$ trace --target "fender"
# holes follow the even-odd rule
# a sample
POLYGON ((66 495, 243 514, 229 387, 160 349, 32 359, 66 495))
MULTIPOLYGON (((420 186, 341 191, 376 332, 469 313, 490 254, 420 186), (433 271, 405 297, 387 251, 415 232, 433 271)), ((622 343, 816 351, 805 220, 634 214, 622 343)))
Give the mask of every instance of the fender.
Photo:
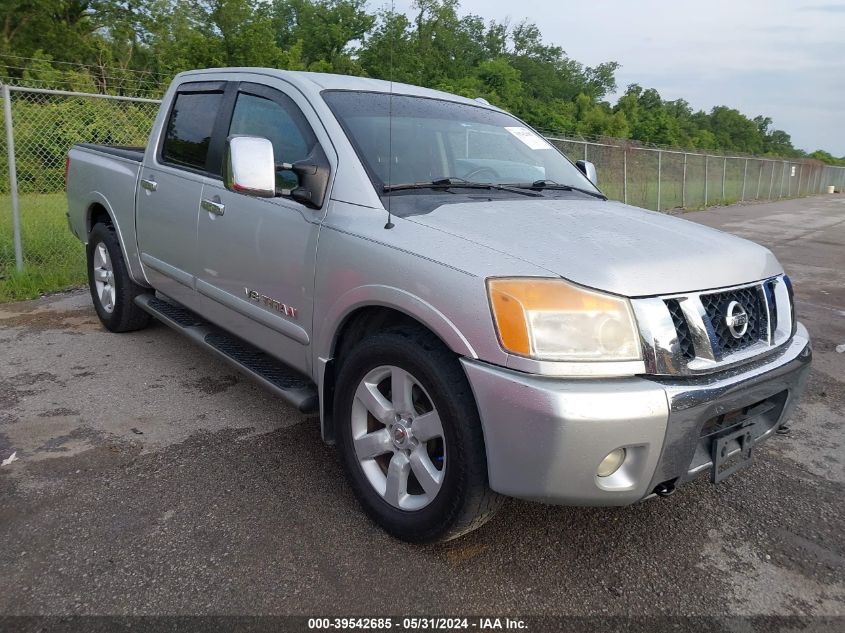
POLYGON ((334 443, 326 400, 332 394, 326 394, 326 372, 334 353, 333 347, 338 331, 349 315, 360 308, 378 306, 390 308, 406 314, 421 323, 441 338, 450 349, 461 356, 474 359, 478 358, 476 351, 451 320, 429 303, 405 290, 385 285, 365 285, 348 290, 334 302, 323 318, 315 337, 313 366, 319 395, 320 405, 321 434, 324 441, 334 443))
POLYGON ((111 219, 116 231, 124 259, 131 277, 136 283, 146 286, 150 286, 142 267, 135 234, 134 217, 134 206, 132 212, 132 224, 130 232, 132 238, 127 244, 122 227, 114 210, 105 195, 98 191, 89 191, 86 197, 88 201, 85 217, 85 231, 83 243, 88 244, 88 232, 91 227, 91 219, 92 209, 95 204, 99 204, 104 208, 111 219))
POLYGON ((383 285, 366 285, 351 289, 343 294, 334 302, 321 321, 316 339, 315 352, 316 360, 320 358, 329 359, 333 357, 333 346, 336 334, 342 323, 351 313, 360 308, 372 306, 381 306, 391 308, 404 313, 420 322, 440 337, 451 350, 462 356, 477 359, 477 353, 466 338, 449 318, 432 305, 419 297, 399 288, 383 285))

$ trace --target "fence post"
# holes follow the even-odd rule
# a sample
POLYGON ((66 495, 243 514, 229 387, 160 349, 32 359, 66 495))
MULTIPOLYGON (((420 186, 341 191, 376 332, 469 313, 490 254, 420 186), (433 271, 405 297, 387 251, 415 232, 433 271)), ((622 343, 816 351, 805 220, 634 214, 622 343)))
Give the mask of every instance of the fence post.
POLYGON ((759 199, 761 183, 762 179, 763 167, 763 162, 759 160, 760 164, 760 167, 758 177, 758 182, 756 191, 755 200, 759 199))
POLYGON ((661 203, 661 183, 662 161, 662 152, 658 149, 658 159, 657 182, 657 211, 660 211, 661 203))
POLYGON ((709 157, 706 153, 704 157, 705 158, 704 169, 704 207, 706 208, 708 205, 708 159, 709 157))
POLYGON ((785 197, 791 198, 791 180, 792 174, 791 176, 792 164, 789 162, 785 162, 785 180, 787 187, 787 192, 785 197))
POLYGON ((624 147, 623 150, 623 200, 626 205, 628 202, 628 191, 627 168, 627 163, 628 147, 624 147))
POLYGON ((687 160, 688 156, 687 153, 684 153, 683 158, 682 186, 682 208, 686 209, 686 187, 687 165, 687 160))
POLYGON ((588 159, 588 145, 586 141, 584 143, 584 160, 587 161, 588 159))
POLYGON ((748 163, 748 158, 746 158, 744 167, 743 176, 742 192, 741 197, 741 201, 744 202, 745 198, 748 163))
POLYGON ((14 137, 9 85, 2 84, 2 96, 4 103, 4 114, 7 143, 9 182, 13 220, 13 226, 16 267, 18 272, 23 271, 23 264, 20 225, 19 205, 17 179, 14 143, 14 137))
POLYGON ((779 199, 783 197, 783 185, 786 167, 786 162, 782 162, 782 170, 780 183, 779 188, 779 195, 778 197, 779 199))
POLYGON ((775 165, 775 161, 771 161, 772 169, 772 171, 770 181, 770 188, 768 198, 770 201, 772 198, 773 187, 774 181, 775 165))
POLYGON ((800 198, 800 192, 801 180, 803 173, 803 162, 799 167, 798 182, 797 187, 796 198, 800 198))
POLYGON ((724 205, 726 201, 726 175, 727 161, 727 157, 724 157, 723 163, 722 184, 721 201, 724 205))

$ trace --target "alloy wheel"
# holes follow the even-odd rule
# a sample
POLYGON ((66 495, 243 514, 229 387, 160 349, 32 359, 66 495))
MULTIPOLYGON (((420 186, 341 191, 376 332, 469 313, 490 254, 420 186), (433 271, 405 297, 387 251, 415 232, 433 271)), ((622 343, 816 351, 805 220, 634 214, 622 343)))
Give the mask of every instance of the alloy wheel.
POLYGON ((114 274, 113 265, 109 254, 105 244, 101 242, 94 247, 92 267, 97 297, 103 309, 108 313, 112 313, 115 307, 116 293, 114 283, 114 274))
POLYGON ((404 369, 386 365, 375 368, 364 377, 356 390, 351 419, 353 445, 360 466, 373 489, 389 504, 402 510, 414 511, 425 507, 435 499, 443 484, 446 466, 446 447, 442 423, 433 402, 417 379, 404 369))

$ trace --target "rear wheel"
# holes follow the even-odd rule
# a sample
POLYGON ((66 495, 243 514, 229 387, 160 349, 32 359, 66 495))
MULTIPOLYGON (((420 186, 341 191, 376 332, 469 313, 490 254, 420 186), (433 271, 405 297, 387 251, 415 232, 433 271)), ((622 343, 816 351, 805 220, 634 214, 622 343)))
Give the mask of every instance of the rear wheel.
POLYGON ((428 542, 449 540, 478 527, 491 517, 500 504, 500 497, 489 489, 482 432, 473 396, 463 371, 454 355, 435 336, 420 328, 402 327, 368 337, 347 353, 338 376, 335 406, 338 446, 354 491, 368 514, 386 530, 398 538, 412 542, 428 542))
POLYGON ((126 332, 144 328, 149 324, 151 317, 134 303, 135 296, 151 291, 134 282, 129 275, 113 225, 98 222, 90 233, 87 248, 87 258, 89 286, 95 309, 102 324, 111 332, 126 332))

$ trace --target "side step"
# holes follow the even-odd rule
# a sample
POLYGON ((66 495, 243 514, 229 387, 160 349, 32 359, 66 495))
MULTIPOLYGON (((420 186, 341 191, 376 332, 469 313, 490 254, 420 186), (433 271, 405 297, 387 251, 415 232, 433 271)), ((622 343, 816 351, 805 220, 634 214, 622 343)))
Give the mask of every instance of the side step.
POLYGON ((237 369, 284 399, 304 414, 315 414, 320 410, 316 385, 309 378, 278 360, 210 323, 192 311, 151 294, 136 296, 135 303, 157 319, 183 334, 228 362, 237 369))

